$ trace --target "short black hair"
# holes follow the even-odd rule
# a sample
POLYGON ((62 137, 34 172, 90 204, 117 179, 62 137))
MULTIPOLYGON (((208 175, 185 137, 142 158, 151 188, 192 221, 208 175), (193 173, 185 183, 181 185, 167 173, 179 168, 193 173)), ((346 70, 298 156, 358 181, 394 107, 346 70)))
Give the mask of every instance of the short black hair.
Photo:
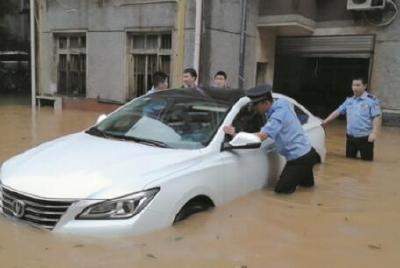
POLYGON ((154 88, 155 87, 157 87, 159 83, 161 83, 167 80, 168 79, 168 75, 166 73, 162 72, 155 72, 153 75, 152 80, 154 88))
POLYGON ((186 74, 184 73, 188 73, 193 77, 197 78, 197 73, 195 69, 191 68, 187 68, 185 69, 184 69, 183 73, 186 74))
POLYGON ((273 92, 269 91, 266 93, 266 100, 272 102, 273 102, 273 98, 272 93, 273 92))
POLYGON ((215 79, 217 76, 223 76, 226 81, 227 77, 227 74, 223 71, 221 70, 217 72, 216 73, 214 76, 215 79))
POLYGON ((353 78, 352 81, 361 81, 363 85, 367 85, 367 83, 368 83, 366 78, 361 76, 357 76, 353 78))

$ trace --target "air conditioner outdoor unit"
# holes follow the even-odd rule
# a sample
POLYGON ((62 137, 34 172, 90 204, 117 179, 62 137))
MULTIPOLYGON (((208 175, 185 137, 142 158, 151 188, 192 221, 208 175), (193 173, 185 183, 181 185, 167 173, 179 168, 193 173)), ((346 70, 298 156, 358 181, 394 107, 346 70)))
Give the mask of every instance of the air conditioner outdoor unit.
POLYGON ((386 4, 386 0, 347 0, 347 10, 359 11, 368 10, 384 9, 386 4))

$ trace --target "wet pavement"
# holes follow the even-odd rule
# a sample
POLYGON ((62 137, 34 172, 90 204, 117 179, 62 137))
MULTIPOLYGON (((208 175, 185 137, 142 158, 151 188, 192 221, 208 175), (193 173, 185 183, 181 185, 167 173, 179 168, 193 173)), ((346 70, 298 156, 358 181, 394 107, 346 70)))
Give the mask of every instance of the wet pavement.
MULTIPOLYGON (((317 186, 310 190, 301 189, 291 196, 277 196, 269 189, 255 192, 205 213, 198 214, 170 228, 137 237, 122 237, 94 238, 59 235, 13 222, 0 216, 0 267, 211 267, 364 267, 396 267, 400 261, 400 211, 399 207, 400 201, 400 128, 384 128, 376 146, 376 161, 371 162, 344 159, 344 122, 336 122, 327 128, 327 145, 328 149, 327 162, 315 168, 317 186)), ((44 141, 84 129, 94 123, 99 113, 76 111, 65 111, 58 113, 47 107, 42 108, 32 115, 30 107, 23 104, 8 104, 0 101, 0 163, 10 157, 44 141)))

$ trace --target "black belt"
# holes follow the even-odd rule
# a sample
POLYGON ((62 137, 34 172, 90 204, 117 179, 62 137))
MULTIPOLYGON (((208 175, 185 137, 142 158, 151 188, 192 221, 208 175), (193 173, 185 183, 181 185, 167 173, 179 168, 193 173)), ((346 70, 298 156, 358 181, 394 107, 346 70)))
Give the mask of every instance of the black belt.
POLYGON ((365 136, 357 137, 347 134, 346 133, 346 137, 349 139, 356 140, 368 140, 368 137, 370 136, 365 136))

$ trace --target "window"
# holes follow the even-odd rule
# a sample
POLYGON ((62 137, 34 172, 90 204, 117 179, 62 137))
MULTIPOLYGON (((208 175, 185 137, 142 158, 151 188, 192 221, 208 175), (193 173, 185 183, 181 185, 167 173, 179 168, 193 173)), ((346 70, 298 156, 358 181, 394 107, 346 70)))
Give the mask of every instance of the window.
POLYGON ((21 14, 28 13, 29 13, 30 7, 30 0, 20 0, 20 12, 21 14))
POLYGON ((143 141, 153 141, 150 143, 161 145, 164 147, 183 149, 197 149, 204 148, 211 141, 230 109, 229 104, 220 102, 209 98, 202 98, 197 91, 180 93, 181 90, 177 89, 141 97, 136 99, 125 106, 108 117, 97 126, 105 138, 116 138, 124 140, 143 141))
POLYGON ((247 132, 252 133, 259 132, 260 130, 264 125, 266 121, 265 115, 260 113, 256 111, 255 106, 250 103, 244 106, 243 106, 235 118, 232 124, 236 129, 237 132, 247 132))
POLYGON ((145 94, 152 86, 152 76, 154 72, 159 71, 165 72, 166 74, 170 75, 171 71, 171 66, 172 40, 171 33, 167 33, 134 33, 130 34, 130 62, 131 60, 130 69, 130 87, 129 97, 132 98, 145 94))
POLYGON ((297 116, 299 120, 302 125, 306 124, 308 122, 309 116, 300 108, 296 105, 294 105, 294 109, 297 116))
POLYGON ((71 35, 56 35, 57 51, 58 89, 58 93, 63 95, 72 96, 85 96, 86 92, 86 35, 71 34, 71 35))

